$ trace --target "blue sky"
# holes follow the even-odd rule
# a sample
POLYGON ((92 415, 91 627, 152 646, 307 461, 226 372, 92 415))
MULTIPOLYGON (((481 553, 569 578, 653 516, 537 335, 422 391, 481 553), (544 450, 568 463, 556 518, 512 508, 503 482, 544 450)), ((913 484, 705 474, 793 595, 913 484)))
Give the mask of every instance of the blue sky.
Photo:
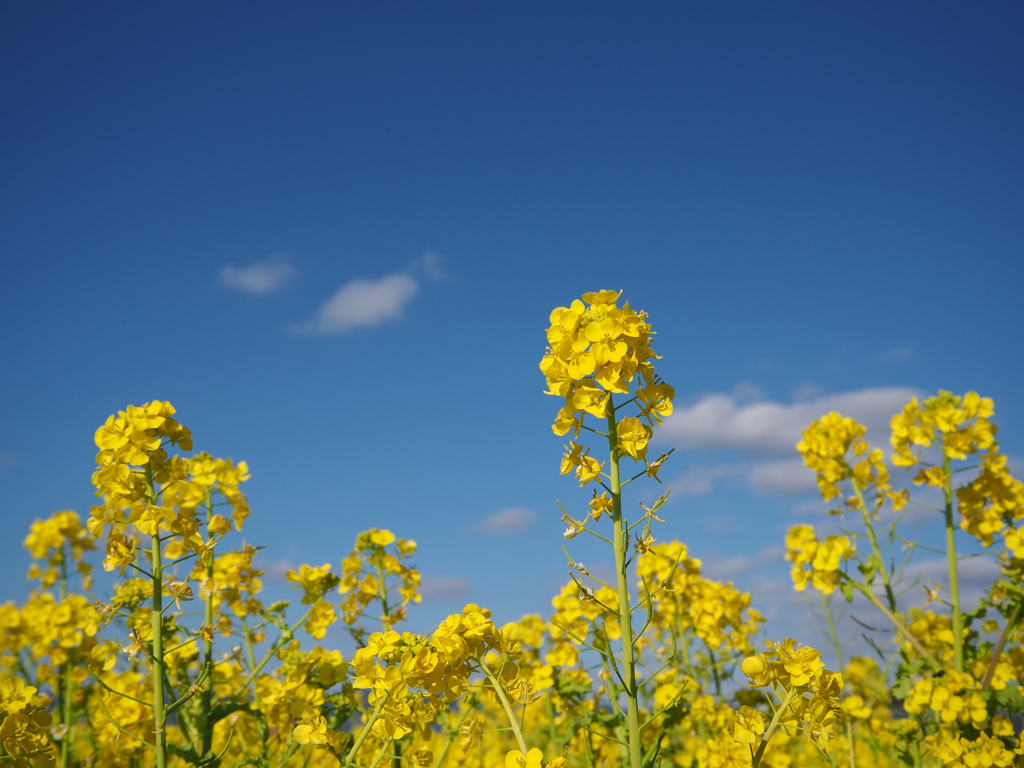
POLYGON ((1024 144, 1021 140, 1024 11, 1018 3, 699 4, 517 3, 92 6, 45 3, 7 5, 0 13, 0 350, 4 369, 0 416, 0 600, 21 598, 27 558, 19 543, 32 520, 66 508, 89 512, 94 430, 110 412, 156 398, 172 401, 202 450, 250 462, 253 515, 244 538, 263 545, 271 591, 289 564, 339 562, 358 530, 384 526, 418 541, 429 596, 413 621, 422 630, 471 598, 507 620, 527 611, 544 612, 564 573, 557 499, 581 506, 587 495, 557 473, 562 443, 548 428, 557 407, 537 369, 549 310, 593 289, 614 288, 652 316, 663 376, 677 388, 679 414, 660 439, 679 448, 664 476, 675 489, 659 539, 682 538, 715 575, 754 592, 782 628, 799 616, 780 557, 784 530, 819 508, 791 448, 807 421, 836 406, 880 429, 909 393, 974 389, 995 399, 1004 448, 1023 457, 1021 249, 1024 242, 1024 144))

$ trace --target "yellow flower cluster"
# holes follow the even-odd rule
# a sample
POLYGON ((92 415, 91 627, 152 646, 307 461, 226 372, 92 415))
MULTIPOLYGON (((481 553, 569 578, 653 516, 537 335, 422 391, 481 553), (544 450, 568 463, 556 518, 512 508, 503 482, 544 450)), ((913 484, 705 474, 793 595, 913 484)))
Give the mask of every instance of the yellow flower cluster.
MULTIPOLYGON (((823 750, 835 735, 834 729, 843 714, 838 696, 845 686, 842 675, 824 668, 820 652, 808 647, 801 647, 792 638, 775 644, 775 650, 746 658, 739 667, 748 678, 752 687, 771 687, 785 694, 784 702, 787 706, 782 722, 806 731, 823 750)), ((741 737, 748 738, 752 729, 749 711, 739 715, 741 737)))
MULTIPOLYGON (((215 458, 205 453, 200 453, 190 460, 190 483, 175 486, 188 489, 191 500, 183 497, 178 501, 181 506, 199 506, 215 487, 232 509, 232 516, 236 531, 241 530, 244 522, 250 514, 250 510, 247 499, 239 489, 240 484, 250 479, 248 465, 244 460, 236 464, 230 459, 215 458), (200 497, 196 498, 196 490, 200 491, 200 497)), ((221 535, 229 531, 230 527, 225 519, 219 515, 214 515, 210 523, 210 533, 221 535)))
POLYGON ((188 470, 188 464, 168 458, 165 446, 172 444, 186 451, 192 450, 192 440, 190 431, 173 419, 174 408, 169 402, 153 401, 140 407, 132 406, 109 417, 103 426, 96 430, 95 443, 100 450, 95 460, 99 466, 93 477, 93 483, 97 490, 97 496, 106 496, 109 500, 129 505, 145 497, 145 479, 131 467, 146 467, 151 471, 156 482, 164 483, 188 470))
POLYGON ((1013 524, 1024 517, 1024 483, 1012 476, 1007 468, 1007 457, 999 451, 997 444, 993 443, 980 457, 980 472, 971 482, 957 489, 956 496, 961 516, 960 527, 977 538, 986 546, 992 545, 994 534, 1001 533, 1009 549, 1020 559, 1015 550, 1020 549, 1021 535, 1013 524))
POLYGON ((793 563, 791 577, 797 591, 803 591, 809 582, 823 594, 831 594, 839 584, 841 577, 840 568, 843 562, 855 554, 855 546, 847 536, 828 535, 824 541, 818 541, 814 528, 806 523, 792 527, 788 532, 786 538, 786 559, 793 563))
POLYGON ((636 573, 641 591, 659 589, 652 606, 655 628, 670 627, 678 631, 690 631, 710 649, 717 650, 723 646, 745 654, 751 650, 750 637, 756 634, 765 618, 751 606, 750 594, 741 592, 731 584, 723 584, 703 577, 701 573, 701 560, 689 558, 687 546, 677 541, 654 545, 646 556, 638 560, 636 573))
POLYGON ((914 479, 915 483, 941 488, 951 485, 949 460, 966 459, 968 455, 979 454, 980 471, 975 478, 955 491, 961 518, 960 527, 980 540, 984 546, 992 546, 995 534, 1002 533, 1012 551, 1019 537, 1013 524, 1024 517, 1024 484, 1008 472, 1006 456, 1000 452, 996 438, 997 428, 990 420, 994 413, 994 402, 971 391, 961 397, 942 390, 938 395, 919 404, 915 397, 892 421, 892 444, 895 450, 893 462, 899 466, 912 467, 922 464, 921 452, 914 453, 914 447, 925 448, 936 445, 941 449, 944 463, 931 466, 924 465, 914 479))
MULTIPOLYGON (((635 396, 641 405, 641 416, 651 424, 672 413, 673 389, 656 378, 651 358, 658 359, 650 345, 653 332, 644 312, 633 311, 627 302, 620 308, 617 304, 621 292, 604 290, 585 294, 568 307, 559 307, 552 311, 547 335, 549 346, 539 366, 547 379, 548 393, 565 398, 566 405, 560 410, 553 427, 555 434, 564 435, 573 430, 578 434, 586 414, 605 419, 611 393, 627 393, 638 372, 642 376, 642 385, 638 385, 635 396)), ((635 419, 623 427, 620 421, 619 436, 622 452, 637 460, 651 434, 635 419)))
MULTIPOLYGON (((348 668, 339 650, 330 651, 317 646, 308 652, 294 650, 285 654, 282 665, 275 675, 263 674, 256 679, 256 690, 259 707, 271 725, 278 728, 285 728, 295 720, 303 721, 308 728, 311 721, 319 717, 328 697, 327 691, 347 679, 348 668)), ((309 740, 301 743, 318 743, 312 733, 318 728, 313 728, 304 736, 309 740)), ((302 736, 301 730, 295 737, 302 736)))
MULTIPOLYGON (((942 663, 949 664, 953 659, 953 651, 954 637, 951 626, 951 617, 947 614, 936 614, 933 610, 912 607, 906 618, 906 623, 909 631, 923 648, 942 663)), ((905 653, 911 658, 916 656, 913 646, 905 642, 903 646, 905 653)), ((964 635, 968 634, 965 628, 964 635)))
POLYGON ((45 711, 48 702, 37 694, 37 689, 24 683, 20 678, 8 676, 0 672, 0 744, 15 766, 31 766, 35 768, 52 768, 56 762, 56 754, 47 732, 53 717, 45 711))
POLYGON ((987 449, 993 444, 996 428, 988 419, 995 413, 992 398, 982 398, 972 391, 961 397, 941 390, 938 395, 919 404, 917 398, 912 398, 900 414, 893 416, 891 423, 892 434, 891 441, 894 450, 893 463, 898 466, 911 467, 920 463, 920 453, 914 454, 913 447, 928 447, 938 442, 944 456, 949 459, 965 459, 967 454, 987 449))
MULTIPOLYGON (((357 650, 351 662, 354 670, 353 688, 370 690, 370 703, 383 706, 382 716, 374 727, 389 738, 399 738, 414 731, 423 720, 423 710, 434 710, 461 697, 469 690, 470 678, 481 666, 484 655, 493 650, 506 657, 520 651, 521 627, 511 623, 499 628, 490 620, 490 611, 468 603, 461 614, 453 614, 443 621, 429 638, 410 633, 378 632, 370 635, 366 646, 357 650)), ((517 668, 510 660, 500 667, 498 674, 506 684, 515 679, 517 668)))
MULTIPOLYGON (((198 561, 190 576, 200 584, 200 597, 204 598, 210 597, 215 611, 219 613, 222 605, 228 605, 235 616, 241 618, 258 615, 263 609, 263 603, 256 597, 262 590, 262 572, 253 566, 253 559, 257 552, 256 548, 248 545, 244 545, 238 550, 224 553, 213 558, 212 569, 198 561)), ((227 631, 231 626, 229 617, 221 612, 223 631, 227 631)))
POLYGON ((974 741, 962 736, 951 735, 943 739, 934 752, 946 768, 1008 768, 1014 764, 1016 754, 1020 754, 1020 750, 1009 751, 1001 740, 982 733, 974 741))
MULTIPOLYGON (((806 465, 815 472, 820 491, 825 501, 843 495, 839 484, 849 479, 860 493, 874 492, 876 507, 888 498, 896 511, 906 505, 907 494, 892 491, 890 477, 881 449, 872 449, 864 439, 867 427, 834 411, 811 423, 803 433, 803 438, 796 446, 806 465)), ((858 505, 858 500, 850 500, 849 505, 858 505)))
POLYGON ((943 723, 959 722, 979 730, 985 728, 989 720, 988 706, 985 698, 979 694, 979 685, 970 674, 949 670, 941 677, 932 677, 921 679, 916 681, 910 695, 904 702, 904 707, 908 713, 919 715, 929 711, 935 712, 943 723))
POLYGON ((36 563, 31 564, 29 579, 39 579, 43 588, 52 587, 64 573, 66 577, 69 558, 74 564, 75 570, 82 575, 84 588, 88 589, 91 584, 91 565, 83 560, 85 553, 94 550, 94 543, 87 530, 81 523, 79 516, 75 512, 68 510, 55 513, 48 519, 35 521, 31 526, 29 534, 23 543, 33 559, 46 561, 47 569, 43 569, 36 563))
POLYGON ((402 561, 412 556, 418 549, 415 541, 397 538, 392 532, 385 529, 372 529, 359 534, 354 549, 341 563, 342 575, 337 592, 346 596, 341 605, 346 624, 351 625, 361 617, 369 604, 375 600, 381 600, 381 614, 379 618, 386 630, 404 619, 408 605, 420 602, 422 598, 419 593, 420 575, 418 571, 405 565, 402 561), (389 600, 388 576, 397 578, 397 591, 400 599, 395 604, 389 600))
POLYGON ((206 560, 211 548, 204 542, 196 512, 197 503, 187 504, 188 494, 181 487, 190 476, 190 460, 176 456, 168 457, 166 446, 175 445, 185 450, 192 450, 191 432, 174 419, 175 408, 168 402, 154 401, 139 407, 131 406, 108 419, 96 432, 95 441, 99 449, 93 483, 104 503, 93 507, 86 527, 98 539, 108 526, 107 554, 103 569, 110 571, 117 569, 121 572, 136 559, 136 541, 129 532, 131 528, 149 537, 170 533, 177 539, 168 546, 167 557, 178 558, 191 550, 206 560))
MULTIPOLYGON (((420 573, 409 563, 417 545, 380 528, 363 531, 341 566, 303 564, 286 574, 297 590, 295 604, 263 605, 253 545, 224 552, 222 541, 250 515, 240 485, 249 477, 247 464, 209 456, 169 457, 170 445, 192 449, 169 404, 156 402, 115 415, 99 431, 97 482, 104 500, 86 527, 67 510, 33 525, 26 542, 40 587, 21 604, 0 605, 0 766, 150 768, 164 742, 167 768, 189 765, 372 766, 379 768, 622 768, 658 764, 683 768, 820 768, 850 764, 861 768, 1014 766, 1023 758, 1016 731, 1024 669, 1019 582, 1024 563, 1024 533, 1016 525, 1023 495, 991 435, 991 405, 980 399, 934 397, 893 428, 906 431, 905 447, 923 446, 928 427, 949 456, 975 454, 981 463, 977 476, 953 494, 944 467, 923 467, 922 482, 944 485, 950 567, 959 561, 951 544, 955 499, 963 515, 962 527, 986 543, 1004 536, 1003 577, 985 594, 985 614, 961 612, 951 584, 947 612, 898 608, 900 570, 887 551, 898 536, 875 537, 871 524, 883 499, 897 506, 882 453, 867 446, 862 425, 832 413, 807 429, 799 447, 829 499, 852 487, 846 506, 863 509, 869 554, 852 570, 843 564, 856 555, 850 536, 819 536, 807 525, 790 529, 785 546, 798 590, 809 584, 826 594, 855 584, 898 630, 885 671, 872 658, 851 658, 840 675, 827 670, 819 652, 788 640, 756 655, 752 640, 764 622, 747 593, 704 577, 700 563, 681 542, 656 543, 651 527, 664 496, 631 523, 622 512, 623 483, 617 465, 624 455, 643 462, 660 411, 649 407, 656 398, 636 394, 639 416, 608 412, 609 463, 601 464, 573 440, 562 471, 605 486, 594 492, 581 522, 568 517, 567 537, 587 532, 589 523, 611 523, 616 583, 605 584, 601 570, 570 561, 571 580, 554 599, 551 619, 531 615, 501 626, 486 609, 470 603, 425 635, 395 630, 419 595, 420 573), (87 587, 91 536, 107 531, 106 570, 141 576, 117 580, 102 604, 71 588, 69 577, 87 587), (336 650, 309 646, 301 628, 320 641, 340 614, 357 647, 349 662, 336 650), (140 536, 152 536, 147 558, 135 556, 140 536), (737 669, 748 677, 752 687, 734 692, 737 669)), ((566 407, 591 384, 609 400, 640 372, 641 388, 654 385, 646 321, 606 291, 560 313, 548 367, 575 365, 566 407), (618 380, 608 385, 601 367, 618 364, 618 380)), ((562 415, 582 428, 586 408, 562 415)))

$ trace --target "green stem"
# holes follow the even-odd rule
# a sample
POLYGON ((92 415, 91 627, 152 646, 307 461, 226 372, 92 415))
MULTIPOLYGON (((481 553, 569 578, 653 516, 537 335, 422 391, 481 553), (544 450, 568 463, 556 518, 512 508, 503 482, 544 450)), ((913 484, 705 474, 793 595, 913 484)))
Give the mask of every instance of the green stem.
POLYGON ((60 762, 60 768, 67 768, 71 745, 73 709, 73 663, 70 657, 64 666, 63 695, 63 705, 62 720, 65 727, 61 741, 60 762))
MULTIPOLYGON (((166 746, 166 726, 164 682, 164 670, 165 666, 163 649, 162 622, 163 607, 162 600, 162 564, 161 541, 159 534, 159 523, 151 537, 152 573, 152 613, 151 620, 152 642, 151 669, 153 681, 153 705, 155 728, 155 738, 154 747, 156 768, 166 768, 167 751, 166 746)), ((154 498, 153 489, 153 474, 151 466, 147 464, 146 473, 146 482, 150 504, 154 498)))
POLYGON ((709 660, 713 678, 716 694, 720 701, 722 698, 722 690, 720 676, 718 670, 717 661, 713 652, 709 644, 705 640, 705 645, 707 648, 709 655, 709 660))
POLYGON ((856 581, 850 580, 854 587, 868 598, 889 620, 894 626, 907 640, 921 657, 930 660, 938 670, 943 666, 921 645, 919 641, 909 630, 881 601, 870 588, 856 581))
MULTIPOLYGON (((382 745, 370 767, 371 768, 376 768, 388 752, 388 748, 392 746, 397 747, 397 742, 393 740, 386 742, 382 745)), ((396 760, 396 764, 400 765, 400 761, 396 760)))
POLYGON ((232 698, 239 696, 243 690, 248 687, 254 682, 259 673, 284 643, 290 642, 294 634, 298 629, 308 618, 316 604, 313 604, 293 626, 285 629, 277 640, 270 648, 267 653, 257 666, 252 669, 248 677, 237 690, 233 693, 232 698))
POLYGON ((433 763, 433 768, 439 768, 445 761, 450 748, 459 732, 460 727, 472 711, 469 707, 466 707, 453 728, 449 728, 447 738, 443 747, 433 763))
POLYGON ((521 753, 525 756, 528 750, 518 719, 515 714, 514 710, 500 682, 490 670, 485 663, 480 663, 480 667, 488 678, 497 697, 507 717, 521 753))
MULTIPOLYGON (((60 768, 67 768, 70 755, 73 711, 72 701, 73 691, 73 663, 71 657, 71 649, 69 649, 68 658, 64 666, 64 675, 62 689, 62 723, 64 727, 60 751, 60 768)), ((67 598, 67 554, 62 543, 61 572, 59 587, 59 596, 62 604, 67 598)))
MULTIPOLYGON (((201 755, 206 755, 212 750, 213 725, 211 721, 213 694, 213 686, 209 684, 202 694, 201 703, 200 726, 202 730, 201 739, 201 755)), ((211 552, 206 570, 207 584, 207 592, 205 603, 204 625, 209 628, 214 625, 214 559, 211 552)), ((213 641, 204 639, 204 669, 211 669, 213 654, 213 641)), ((207 485, 206 490, 207 531, 208 535, 213 516, 213 507, 211 489, 207 485)))
POLYGON ((819 593, 821 600, 824 613, 826 617, 831 638, 836 656, 837 668, 841 672, 844 666, 841 644, 839 640, 830 606, 829 598, 823 593, 819 593))
MULTIPOLYGON (((835 625, 833 615, 831 611, 830 600, 824 593, 820 593, 823 610, 825 615, 834 649, 838 671, 842 672, 844 667, 842 648, 835 625)), ((853 728, 849 718, 844 718, 847 738, 849 761, 850 768, 855 768, 855 750, 853 728)))
POLYGON ((851 479, 851 484, 857 497, 862 512, 867 534, 881 574, 890 610, 894 613, 898 612, 895 595, 891 583, 891 577, 885 564, 884 558, 881 552, 862 491, 856 482, 851 479))
POLYGON ((359 734, 345 760, 345 766, 350 766, 354 761, 362 745, 371 732, 374 725, 380 717, 386 703, 390 695, 390 691, 385 691, 380 697, 373 711, 369 720, 359 734))
POLYGON ((629 594, 626 556, 629 544, 627 522, 623 520, 617 430, 613 396, 609 393, 608 409, 609 477, 612 501, 613 545, 619 603, 619 617, 622 639, 624 670, 624 680, 627 705, 627 721, 630 768, 642 768, 642 751, 635 663, 633 629, 631 621, 632 613, 629 594))
MULTIPOLYGON (((243 632, 243 641, 250 670, 256 667, 254 651, 251 632, 248 627, 245 616, 241 620, 243 632)), ((252 691, 255 698, 256 690, 255 681, 252 681, 252 691)))
POLYGON ((981 690, 983 692, 987 691, 990 687, 993 676, 1003 649, 1011 632, 1016 626, 1021 617, 1022 608, 1024 608, 1024 600, 1019 600, 1007 624, 1001 634, 992 654, 983 682, 981 690))
POLYGON ((955 546, 955 533, 953 513, 953 496, 949 457, 944 455, 943 464, 945 471, 944 491, 945 495, 944 515, 945 519, 947 557, 949 576, 949 587, 952 616, 951 626, 954 643, 954 667, 959 672, 963 672, 964 668, 963 649, 963 618, 961 613, 958 577, 958 565, 955 546))
POLYGON ((548 736, 552 749, 554 755, 560 755, 564 746, 558 736, 556 721, 556 714, 552 697, 550 691, 544 695, 545 715, 547 719, 548 736))
POLYGON ((380 601, 382 614, 381 619, 382 626, 385 632, 392 629, 389 612, 388 595, 382 561, 382 554, 378 554, 375 563, 379 581, 378 596, 380 601))
POLYGON ((775 713, 753 758, 751 768, 758 768, 770 738, 778 726, 784 713, 788 708, 790 704, 798 695, 795 689, 787 694, 785 698, 775 713))

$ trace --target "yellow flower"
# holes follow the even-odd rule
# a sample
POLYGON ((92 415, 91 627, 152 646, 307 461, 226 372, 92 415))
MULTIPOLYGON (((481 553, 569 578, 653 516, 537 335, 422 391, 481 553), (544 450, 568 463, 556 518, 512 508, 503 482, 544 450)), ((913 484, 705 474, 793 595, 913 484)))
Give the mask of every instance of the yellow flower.
POLYGON ((542 752, 536 748, 531 748, 525 756, 520 750, 512 750, 507 753, 505 759, 505 768, 541 768, 543 757, 542 752))
MULTIPOLYGON (((558 307, 550 313, 550 325, 546 331, 548 347, 540 363, 548 387, 547 393, 565 398, 566 404, 559 412, 552 429, 561 436, 573 430, 578 435, 583 423, 584 412, 599 418, 606 418, 611 393, 627 393, 638 371, 643 374, 643 386, 637 388, 636 398, 641 410, 640 417, 660 425, 662 416, 671 414, 674 391, 654 376, 651 359, 656 357, 650 346, 653 333, 644 313, 632 311, 628 303, 618 307, 619 291, 588 292, 568 307, 558 307)), ((622 449, 635 458, 642 448, 637 447, 634 454, 627 448, 622 449)))
POLYGON ((756 744, 767 728, 768 718, 764 713, 750 706, 742 706, 734 713, 733 728, 733 739, 739 743, 756 744))
POLYGON ((329 563, 319 567, 312 567, 303 563, 298 572, 289 569, 286 574, 286 580, 296 582, 305 592, 302 602, 306 604, 313 603, 320 599, 328 589, 332 588, 339 583, 338 577, 331 573, 331 567, 329 563))
POLYGON ((103 562, 103 567, 105 571, 112 571, 119 568, 118 575, 122 576, 126 567, 130 564, 134 562, 136 558, 134 544, 129 540, 111 537, 107 543, 107 555, 103 562))
MULTIPOLYGON (((747 676, 753 680, 757 680, 761 678, 767 669, 767 663, 763 655, 747 657, 743 660, 740 665, 742 672, 747 676)), ((766 683, 759 683, 760 686, 766 683)))
POLYGON ((37 691, 35 687, 26 685, 19 677, 10 677, 0 680, 0 710, 4 710, 8 713, 17 713, 32 705, 37 691))
POLYGON ((620 420, 617 425, 618 445, 620 450, 631 457, 636 461, 642 460, 646 454, 647 444, 652 435, 652 429, 634 417, 627 417, 620 420))
POLYGON ((792 562, 791 575, 796 591, 803 591, 809 583, 824 594, 829 594, 834 591, 840 580, 839 570, 842 563, 855 554, 855 548, 849 537, 830 535, 822 542, 818 542, 813 526, 803 524, 792 527, 788 532, 786 539, 786 559, 792 562))
POLYGON ((568 405, 561 408, 559 411, 552 429, 555 434, 561 436, 573 431, 575 436, 578 437, 584 420, 568 405))
POLYGON ((459 725, 459 739, 460 747, 463 753, 468 752, 473 746, 478 744, 484 730, 482 722, 479 718, 473 717, 468 718, 459 725))
POLYGON ((561 474, 569 474, 576 467, 580 465, 583 446, 574 441, 570 441, 570 445, 565 447, 565 453, 562 460, 560 471, 561 474))
POLYGON ((842 710, 850 717, 856 719, 865 720, 871 717, 872 711, 870 707, 866 705, 863 698, 858 695, 851 695, 842 700, 842 710))
POLYGON ((603 514, 611 514, 613 510, 613 499, 606 493, 602 493, 599 497, 596 490, 592 499, 589 504, 591 510, 590 515, 595 521, 600 521, 603 514))
POLYGON ((325 602, 321 602, 314 605, 311 610, 310 615, 304 627, 308 633, 316 639, 321 639, 325 636, 327 628, 337 620, 337 616, 333 606, 325 602))
POLYGON ((176 581, 170 583, 167 587, 168 592, 175 604, 178 610, 182 609, 180 603, 190 601, 194 599, 194 594, 190 585, 186 582, 180 582, 176 581))
POLYGON ((816 473, 817 479, 823 498, 827 501, 841 494, 838 484, 850 476, 850 471, 846 461, 846 454, 852 447, 858 454, 863 452, 865 445, 861 439, 866 434, 866 427, 836 412, 832 412, 813 422, 803 433, 803 439, 795 445, 806 465, 816 473))
POLYGON ((305 719, 293 729, 293 736, 298 743, 304 745, 308 744, 319 745, 326 744, 328 740, 326 719, 320 716, 305 719))
POLYGON ((576 469, 576 477, 579 481, 581 487, 594 480, 600 476, 604 463, 600 463, 594 458, 588 455, 580 456, 580 462, 576 469))

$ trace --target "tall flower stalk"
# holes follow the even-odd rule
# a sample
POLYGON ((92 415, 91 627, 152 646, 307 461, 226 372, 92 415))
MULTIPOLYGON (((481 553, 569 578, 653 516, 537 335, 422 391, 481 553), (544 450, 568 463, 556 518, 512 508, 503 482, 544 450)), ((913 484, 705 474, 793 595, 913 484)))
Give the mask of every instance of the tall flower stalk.
MULTIPOLYGON (((632 768, 644 766, 636 652, 638 636, 633 623, 634 604, 629 591, 630 566, 633 558, 651 550, 650 519, 655 515, 650 509, 639 522, 649 521, 631 545, 631 524, 623 514, 622 491, 631 481, 645 475, 655 478, 667 455, 649 463, 646 452, 655 426, 661 426, 663 416, 671 414, 674 390, 655 375, 653 360, 658 359, 650 345, 653 334, 646 313, 632 310, 628 302, 619 308, 620 292, 606 290, 585 294, 569 306, 556 308, 551 314, 547 337, 550 345, 539 366, 547 379, 548 393, 565 398, 565 405, 560 409, 552 429, 558 436, 572 433, 576 439, 585 431, 607 440, 608 462, 601 462, 574 440, 566 448, 560 471, 565 475, 574 471, 581 487, 593 482, 604 488, 604 494, 594 493, 589 512, 579 520, 565 512, 563 520, 569 525, 564 537, 572 538, 585 531, 611 543, 616 572, 615 606, 607 606, 615 615, 621 636, 621 660, 608 650, 602 654, 619 686, 610 683, 612 703, 621 695, 626 703, 620 730, 624 734, 624 761, 632 768), (623 480, 620 463, 625 456, 645 466, 636 476, 623 480), (587 527, 589 522, 599 522, 605 514, 611 519, 611 539, 587 527), (594 428, 585 423, 587 415, 603 420, 594 428), (627 398, 616 406, 615 394, 627 398), (628 407, 636 415, 626 415, 628 407)), ((594 599, 593 590, 579 582, 581 599, 594 599)))

